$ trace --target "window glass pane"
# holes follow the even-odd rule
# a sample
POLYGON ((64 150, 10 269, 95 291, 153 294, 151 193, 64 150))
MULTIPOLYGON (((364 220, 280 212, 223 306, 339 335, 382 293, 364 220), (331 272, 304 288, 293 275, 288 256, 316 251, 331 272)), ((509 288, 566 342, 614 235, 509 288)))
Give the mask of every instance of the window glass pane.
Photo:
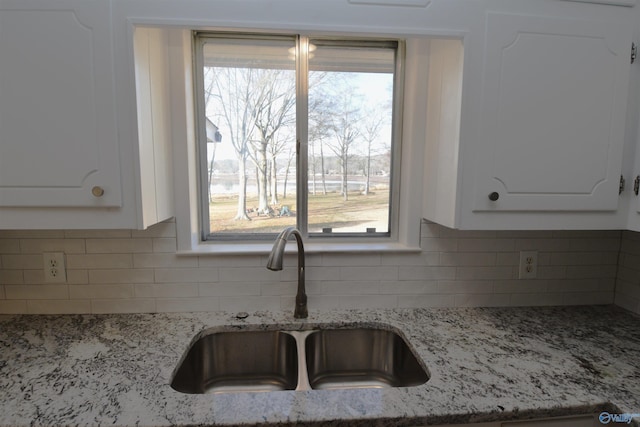
POLYGON ((309 106, 308 167, 309 171, 308 206, 308 233, 389 233, 390 209, 393 99, 395 56, 395 47, 378 47, 371 44, 350 45, 345 43, 311 40, 309 60, 309 106))
POLYGON ((296 223, 296 166, 295 147, 296 135, 295 112, 296 107, 295 38, 253 37, 223 38, 212 37, 206 39, 203 49, 203 91, 206 120, 206 178, 203 186, 207 187, 208 208, 203 210, 204 221, 209 220, 210 233, 217 235, 247 233, 274 233, 296 223))

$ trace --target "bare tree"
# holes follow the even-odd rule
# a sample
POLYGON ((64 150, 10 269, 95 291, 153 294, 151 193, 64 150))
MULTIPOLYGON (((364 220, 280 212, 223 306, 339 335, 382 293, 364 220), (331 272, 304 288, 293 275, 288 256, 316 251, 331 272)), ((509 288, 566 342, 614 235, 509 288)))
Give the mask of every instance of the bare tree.
POLYGON ((331 136, 331 130, 327 120, 334 109, 334 103, 332 97, 327 95, 330 91, 330 87, 327 83, 332 80, 329 73, 318 71, 310 73, 310 78, 308 128, 308 140, 311 156, 311 163, 313 174, 313 189, 312 193, 316 195, 316 182, 317 168, 316 147, 319 151, 320 173, 322 184, 322 194, 327 195, 326 180, 326 172, 324 150, 325 141, 331 136))
MULTIPOLYGON (((295 87, 295 75, 293 70, 267 69, 256 70, 257 75, 253 85, 254 98, 252 100, 251 111, 257 131, 258 138, 251 141, 252 148, 252 158, 258 169, 258 186, 259 204, 258 209, 261 213, 269 211, 267 184, 268 169, 267 152, 269 151, 272 167, 277 167, 276 157, 284 147, 286 141, 276 139, 279 130, 295 121, 294 111, 296 94, 295 87)), ((277 180, 272 171, 272 183, 276 188, 272 188, 272 203, 277 204, 277 180)))
POLYGON ((379 105, 368 108, 361 123, 361 134, 366 145, 365 149, 366 163, 364 167, 364 173, 366 177, 366 181, 364 190, 364 194, 368 196, 370 189, 370 178, 372 154, 376 154, 373 149, 373 144, 379 137, 382 130, 389 122, 389 110, 383 106, 379 105))
POLYGON ((359 140, 361 136, 361 132, 359 123, 362 118, 362 114, 360 108, 361 103, 358 100, 359 96, 346 75, 340 75, 336 80, 336 84, 333 85, 334 89, 331 94, 333 99, 332 110, 325 116, 326 124, 331 133, 332 138, 327 142, 327 146, 338 158, 341 170, 342 181, 341 192, 343 196, 343 200, 348 201, 348 186, 349 162, 351 151, 359 140))
POLYGON ((249 143, 253 138, 253 134, 255 130, 255 122, 254 117, 251 113, 252 105, 252 88, 250 83, 253 79, 255 70, 247 69, 220 67, 212 67, 210 87, 211 91, 207 96, 209 102, 206 106, 207 110, 211 108, 217 118, 225 122, 229 130, 229 140, 232 145, 239 164, 238 173, 238 181, 239 185, 236 220, 250 220, 247 214, 246 203, 247 176, 246 163, 250 155, 249 143))

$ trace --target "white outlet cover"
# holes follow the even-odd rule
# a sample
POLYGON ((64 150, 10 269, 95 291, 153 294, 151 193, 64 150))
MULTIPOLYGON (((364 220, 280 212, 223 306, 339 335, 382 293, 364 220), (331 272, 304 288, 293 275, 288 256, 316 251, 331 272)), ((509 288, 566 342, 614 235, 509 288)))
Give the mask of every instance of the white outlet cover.
POLYGON ((43 270, 45 283, 66 283, 66 270, 64 253, 60 252, 43 253, 43 270))
POLYGON ((538 251, 520 251, 519 276, 518 274, 519 279, 534 279, 537 277, 538 251))

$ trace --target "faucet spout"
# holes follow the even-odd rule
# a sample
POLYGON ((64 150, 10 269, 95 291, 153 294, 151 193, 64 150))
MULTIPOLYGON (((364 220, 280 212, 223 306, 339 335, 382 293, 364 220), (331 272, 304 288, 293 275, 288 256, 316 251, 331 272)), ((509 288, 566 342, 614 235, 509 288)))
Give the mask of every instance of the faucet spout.
POLYGON ((284 251, 287 241, 292 234, 295 238, 297 243, 298 255, 298 283, 294 315, 295 318, 308 318, 307 298, 305 288, 305 260, 304 247, 301 234, 295 227, 288 227, 281 232, 277 237, 275 241, 268 259, 266 267, 271 270, 275 271, 282 270, 283 266, 284 251))

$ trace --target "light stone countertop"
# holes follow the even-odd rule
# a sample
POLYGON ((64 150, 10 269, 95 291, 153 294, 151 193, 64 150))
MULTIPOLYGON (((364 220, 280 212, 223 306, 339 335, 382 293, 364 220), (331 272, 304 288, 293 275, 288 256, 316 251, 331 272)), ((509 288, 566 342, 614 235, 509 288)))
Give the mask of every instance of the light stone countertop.
POLYGON ((276 425, 417 425, 490 421, 592 413, 640 413, 640 317, 613 306, 589 306, 585 307, 358 310, 312 311, 306 321, 294 320, 291 312, 255 312, 243 320, 235 319, 235 313, 212 313, 38 316, 32 315, 0 315, 0 426, 51 425, 116 426, 230 425, 272 423, 276 425), (405 388, 294 391, 192 395, 175 392, 169 385, 173 371, 195 336, 207 329, 278 329, 291 330, 338 327, 354 323, 390 327, 401 331, 430 370, 431 377, 425 385, 405 388))

